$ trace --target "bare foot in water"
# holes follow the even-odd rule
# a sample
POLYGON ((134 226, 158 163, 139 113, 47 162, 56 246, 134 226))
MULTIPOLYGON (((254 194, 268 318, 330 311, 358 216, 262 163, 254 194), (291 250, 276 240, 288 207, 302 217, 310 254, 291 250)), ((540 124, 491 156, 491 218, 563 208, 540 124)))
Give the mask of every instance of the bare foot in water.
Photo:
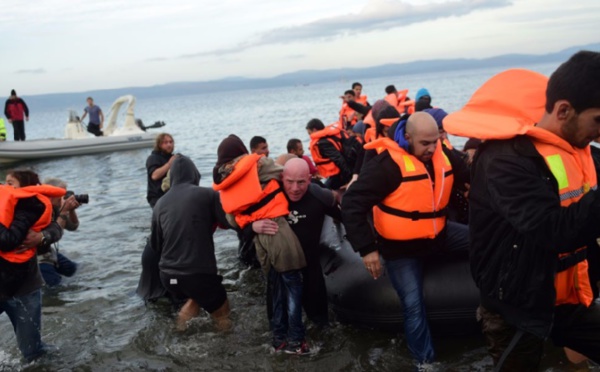
POLYGON ((179 311, 176 323, 176 329, 179 331, 186 331, 188 322, 193 318, 199 316, 200 312, 200 307, 193 299, 188 299, 186 303, 182 307, 179 311))
POLYGON ((211 313, 211 316, 215 323, 217 330, 222 332, 226 332, 232 330, 232 323, 229 317, 230 313, 230 309, 228 300, 226 299, 222 306, 218 309, 211 313))

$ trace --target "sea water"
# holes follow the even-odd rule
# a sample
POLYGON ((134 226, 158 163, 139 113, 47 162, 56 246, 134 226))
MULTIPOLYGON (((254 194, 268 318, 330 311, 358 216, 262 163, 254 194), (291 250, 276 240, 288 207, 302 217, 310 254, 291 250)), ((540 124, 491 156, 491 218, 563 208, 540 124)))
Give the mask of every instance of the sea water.
MULTIPOLYGON (((42 176, 64 178, 75 193, 90 193, 90 203, 78 208, 81 224, 77 232, 66 232, 59 250, 80 264, 76 276, 65 279, 62 288, 45 290, 43 301, 43 340, 59 350, 29 365, 21 365, 15 339, 8 317, 0 314, 0 371, 132 371, 145 370, 168 371, 283 371, 401 371, 413 368, 403 335, 359 328, 334 321, 330 329, 320 331, 309 326, 308 339, 318 352, 308 358, 270 354, 270 334, 266 314, 264 282, 259 270, 243 269, 237 261, 237 237, 232 231, 216 231, 215 238, 217 262, 232 305, 233 332, 225 334, 216 333, 208 316, 204 315, 193 321, 189 330, 183 333, 175 332, 172 311, 167 304, 146 305, 134 294, 140 272, 140 256, 150 229, 151 211, 145 200, 146 182, 145 162, 150 149, 29 162, 19 165, 32 168, 42 176)), ((309 140, 304 127, 311 118, 319 118, 326 124, 336 120, 341 103, 339 98, 355 79, 348 76, 348 80, 317 84, 138 100, 135 114, 148 125, 159 119, 167 123, 164 130, 174 135, 176 152, 190 156, 203 175, 200 185, 211 186, 211 170, 216 160, 216 149, 222 139, 232 133, 239 135, 247 145, 252 136, 261 135, 268 140, 272 158, 284 152, 289 138, 301 138, 307 153, 309 140)), ((384 87, 392 83, 399 89, 409 88, 412 98, 419 88, 426 87, 431 93, 433 104, 450 112, 459 109, 482 83, 502 69, 471 70, 360 80, 371 103, 384 96, 384 87)), ((482 371, 491 369, 491 359, 487 356, 481 335, 447 336, 433 333, 440 370, 459 371, 482 371)), ((54 107, 41 112, 30 106, 30 120, 26 125, 27 139, 62 137, 69 108, 83 109, 86 96, 82 94, 81 101, 72 103, 71 107, 54 107)), ((551 349, 544 360, 544 368, 555 371, 571 369, 558 349, 551 349)), ((556 68, 556 64, 527 67, 548 75, 556 68)), ((107 113, 111 102, 97 102, 107 113)), ((460 148, 465 139, 452 138, 454 144, 460 148)), ((0 174, 3 180, 6 168, 0 174)))

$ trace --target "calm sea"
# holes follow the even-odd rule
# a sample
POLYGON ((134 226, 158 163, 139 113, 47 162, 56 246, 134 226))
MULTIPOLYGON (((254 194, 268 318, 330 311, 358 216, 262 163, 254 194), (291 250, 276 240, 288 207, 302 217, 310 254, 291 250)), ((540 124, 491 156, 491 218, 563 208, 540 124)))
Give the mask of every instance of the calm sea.
MULTIPOLYGON (((193 322, 191 329, 183 334, 174 332, 171 309, 165 305, 146 306, 134 293, 140 272, 140 256, 149 232, 150 209, 145 200, 146 181, 145 162, 149 149, 126 152, 38 161, 22 164, 34 169, 43 177, 61 177, 69 183, 69 188, 77 192, 90 194, 90 204, 79 208, 81 224, 79 231, 65 234, 60 246, 61 251, 81 265, 75 278, 66 279, 62 288, 45 292, 43 306, 43 340, 58 347, 59 351, 30 365, 21 365, 11 325, 6 316, 0 316, 0 371, 131 371, 146 370, 169 371, 273 370, 314 371, 398 371, 411 369, 411 362, 402 335, 361 329, 337 323, 324 333, 310 328, 307 337, 321 349, 316 355, 304 359, 269 354, 269 328, 266 320, 263 283, 259 272, 241 268, 236 259, 237 240, 234 233, 220 230, 215 236, 218 263, 233 307, 234 331, 228 334, 215 333, 208 317, 204 316, 193 322)), ((227 134, 236 133, 247 143, 252 136, 261 135, 267 138, 273 156, 283 153, 288 139, 298 137, 308 148, 308 137, 304 129, 306 122, 315 116, 327 123, 335 121, 340 105, 339 95, 350 88, 351 80, 305 86, 249 90, 158 99, 138 100, 135 113, 148 124, 160 119, 168 124, 164 129, 174 135, 177 151, 191 157, 205 177, 200 184, 209 187, 218 144, 227 134)), ((385 85, 395 84, 398 89, 409 88, 412 97, 421 86, 430 89, 434 105, 451 112, 460 108, 483 82, 502 69, 481 69, 361 80, 371 103, 383 97, 385 85)), ((482 337, 476 336, 453 338, 434 334, 440 370, 461 371, 482 371, 491 369, 491 360, 487 357, 482 337)), ((71 107, 57 107, 41 112, 32 107, 30 121, 25 125, 28 138, 62 137, 69 108, 83 109, 86 97, 82 95, 80 102, 73 102, 71 107)), ((559 351, 551 348, 543 363, 547 370, 570 370, 559 351)), ((557 66, 553 65, 526 66, 545 74, 551 73, 557 66)), ((107 114, 112 102, 97 102, 107 114)), ((465 140, 454 138, 453 142, 459 145, 465 140)), ((5 170, 0 170, 0 178, 4 178, 5 170)))

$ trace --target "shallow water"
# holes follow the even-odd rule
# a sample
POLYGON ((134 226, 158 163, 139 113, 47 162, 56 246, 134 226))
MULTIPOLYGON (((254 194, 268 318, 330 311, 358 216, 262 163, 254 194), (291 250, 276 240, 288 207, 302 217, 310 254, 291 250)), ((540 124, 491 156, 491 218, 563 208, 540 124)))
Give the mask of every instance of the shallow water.
MULTIPOLYGON (((70 189, 90 195, 90 204, 79 208, 81 224, 79 231, 66 234, 60 246, 62 252, 81 265, 75 277, 66 279, 60 289, 44 292, 43 337, 46 342, 58 347, 58 351, 30 365, 21 365, 9 319, 0 315, 0 371, 24 370, 29 371, 126 371, 149 370, 163 371, 280 370, 309 371, 394 371, 411 369, 411 360, 401 335, 362 329, 334 322, 330 330, 320 331, 309 326, 308 337, 317 353, 303 358, 273 355, 269 352, 270 336, 266 319, 263 281, 259 272, 241 268, 236 259, 237 239, 233 232, 219 231, 215 234, 217 260, 232 305, 233 331, 226 334, 215 333, 207 315, 193 321, 190 329, 182 334, 174 331, 171 308, 166 304, 145 305, 135 294, 140 268, 140 258, 149 230, 150 210, 145 201, 145 162, 149 149, 126 152, 31 162, 22 165, 33 167, 43 177, 60 177, 69 182, 70 189)), ((303 128, 309 119, 317 116, 327 123, 335 120, 340 103, 337 98, 352 82, 347 81, 307 86, 244 91, 137 101, 136 115, 149 124, 159 119, 169 124, 165 129, 175 136, 176 151, 191 156, 206 179, 200 184, 210 186, 210 171, 216 159, 216 148, 221 138, 235 132, 247 143, 252 135, 263 135, 269 140, 272 157, 284 152, 288 138, 299 137, 308 148, 308 137, 303 128)), ((491 69, 363 80, 364 89, 372 103, 386 85, 393 83, 399 88, 410 88, 412 95, 424 85, 432 92, 434 104, 450 111, 460 108, 477 87, 498 70, 491 69)), ((455 337, 434 334, 440 370, 459 371, 483 371, 491 369, 491 361, 486 355, 482 338, 478 335, 455 337)), ((67 115, 65 106, 42 112, 31 106, 31 121, 26 124, 28 138, 61 137, 67 115)), ((550 348, 543 365, 548 371, 576 370, 566 365, 561 352, 550 348)), ((551 73, 555 65, 531 67, 543 73, 551 73)), ((107 111, 111 102, 97 102, 107 111)), ((81 111, 85 97, 81 96, 81 104, 75 105, 81 111)), ((461 144, 463 139, 454 139, 454 143, 461 144)))

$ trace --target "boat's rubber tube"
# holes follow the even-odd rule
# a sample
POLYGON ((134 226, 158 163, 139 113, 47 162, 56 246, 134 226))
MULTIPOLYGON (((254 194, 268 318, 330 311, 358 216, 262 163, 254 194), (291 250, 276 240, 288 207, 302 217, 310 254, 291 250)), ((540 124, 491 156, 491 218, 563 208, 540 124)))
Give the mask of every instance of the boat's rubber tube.
MULTIPOLYGON (((324 224, 321 240, 322 250, 321 260, 328 293, 329 302, 340 321, 378 329, 396 331, 402 331, 402 309, 397 295, 386 273, 379 279, 373 280, 366 270, 359 254, 354 252, 348 241, 344 239, 343 226, 335 224, 331 218, 327 217, 324 224)), ((475 315, 479 300, 479 295, 470 273, 468 259, 464 258, 453 260, 441 260, 428 262, 424 269, 424 294, 427 316, 434 331, 451 334, 472 333, 478 329, 475 315)))

